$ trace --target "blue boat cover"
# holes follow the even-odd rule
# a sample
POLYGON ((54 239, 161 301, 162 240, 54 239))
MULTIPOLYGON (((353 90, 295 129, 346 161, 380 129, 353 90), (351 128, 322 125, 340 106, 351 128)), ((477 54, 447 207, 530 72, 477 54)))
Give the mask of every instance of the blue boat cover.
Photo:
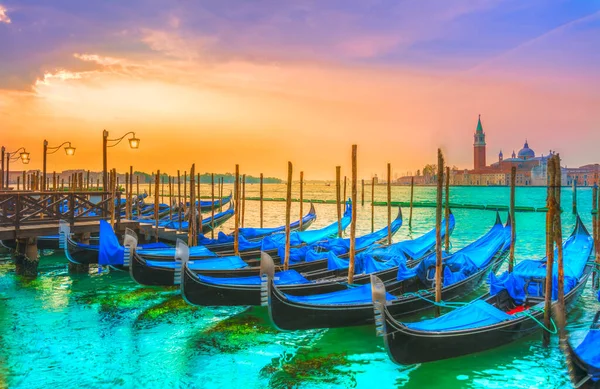
POLYGON ((454 310, 440 317, 413 323, 403 323, 409 328, 415 330, 422 331, 441 332, 462 330, 487 326, 499 323, 508 320, 513 319, 514 317, 481 300, 477 300, 467 305, 454 310))
MULTIPOLYGON (((528 296, 544 297, 542 282, 537 282, 546 278, 546 258, 539 260, 523 260, 516 265, 512 274, 506 272, 499 276, 489 274, 490 294, 495 295, 503 290, 507 290, 509 294, 517 304, 522 304, 526 297, 525 284, 529 282, 527 292, 528 296)), ((565 294, 572 290, 577 284, 584 270, 593 246, 593 240, 579 220, 574 232, 563 244, 564 280, 564 290, 565 294)), ((558 264, 555 260, 553 267, 553 282, 552 299, 556 301, 558 294, 558 264)))
MULTIPOLYGON (((164 222, 159 222, 159 226, 162 226, 166 228, 179 229, 180 224, 182 230, 187 230, 189 226, 189 221, 182 221, 181 223, 177 220, 168 220, 164 222)), ((233 215, 235 211, 231 208, 227 210, 214 215, 214 218, 210 217, 202 220, 202 226, 209 226, 213 220, 216 221, 228 215, 233 215)))
POLYGON ((199 234, 198 239, 198 244, 201 245, 211 245, 215 244, 232 243, 234 242, 234 236, 232 235, 228 235, 224 233, 221 231, 219 231, 216 239, 207 238, 207 237, 202 234, 199 234))
MULTIPOLYGON (((371 283, 368 284, 349 288, 349 289, 341 291, 329 293, 304 296, 299 296, 284 294, 289 301, 308 304, 319 305, 344 305, 369 304, 372 302, 371 283)), ((388 301, 394 300, 397 298, 387 292, 386 297, 388 301)))
MULTIPOLYGON (((510 227, 505 227, 500 224, 496 224, 485 235, 469 245, 444 259, 443 264, 443 286, 449 286, 459 282, 478 272, 488 266, 497 253, 505 246, 507 241, 510 241, 510 227)), ((435 278, 436 255, 432 254, 417 265, 416 272, 421 281, 427 285, 431 284, 431 280, 435 278)))
POLYGON ((591 380, 596 382, 600 381, 600 329, 590 329, 581 344, 574 349, 574 351, 581 360, 586 365, 588 372, 592 377, 591 380))
MULTIPOLYGON (((169 258, 174 260, 175 252, 175 247, 170 247, 162 249, 145 250, 143 249, 137 250, 137 253, 142 256, 147 255, 165 257, 169 258)), ((190 257, 217 257, 217 255, 205 247, 203 246, 193 246, 189 247, 189 251, 190 257)))
MULTIPOLYGON (((406 263, 407 256, 413 259, 420 259, 435 246, 435 229, 432 230, 421 236, 415 239, 402 241, 385 247, 375 245, 363 252, 358 254, 356 258, 356 268, 357 272, 368 274, 389 269, 398 266, 402 263, 406 263)), ((455 222, 454 215, 450 214, 450 231, 454 230, 455 222)), ((441 232, 442 238, 445 236, 445 227, 446 221, 443 219, 441 232)))
POLYGON ((122 265, 124 261, 124 247, 120 245, 118 239, 113 230, 112 226, 104 220, 100 220, 100 230, 98 263, 103 266, 112 265, 122 265))
MULTIPOLYGON (((116 235, 111 225, 106 220, 100 220, 100 234, 99 245, 89 245, 80 243, 76 244, 80 247, 99 251, 98 259, 98 263, 103 266, 112 265, 123 265, 124 261, 124 247, 120 244, 116 235)), ((171 247, 160 241, 159 243, 151 243, 138 246, 144 249, 149 250, 166 249, 171 247)))
MULTIPOLYGON (((322 253, 327 253, 331 252, 337 256, 349 253, 350 239, 342 238, 333 238, 313 245, 312 251, 314 251, 313 258, 322 255, 322 258, 331 258, 326 254, 319 254, 322 253)), ((385 238, 388 234, 388 229, 386 225, 384 228, 369 234, 356 238, 356 250, 362 250, 385 238)), ((349 260, 335 257, 330 257, 333 259, 327 263, 331 270, 348 268, 349 264, 349 260)), ((402 225, 402 218, 398 218, 391 222, 391 230, 393 236, 402 225)), ((362 272, 362 265, 356 269, 358 274, 362 272)))
MULTIPOLYGON (((198 260, 188 262, 188 268, 192 270, 231 270, 244 268, 248 266, 240 257, 232 256, 222 257, 198 260)), ((180 263, 173 260, 169 261, 151 260, 146 260, 147 267, 170 268, 174 269, 179 267, 180 263)))
MULTIPOLYGON (((240 285, 259 286, 261 283, 261 277, 259 276, 237 277, 233 278, 205 276, 198 274, 198 278, 203 282, 218 285, 240 285)), ((277 285, 303 284, 310 283, 310 281, 303 277, 301 274, 294 270, 286 271, 275 273, 274 284, 277 285)))
MULTIPOLYGON (((276 233, 285 231, 285 225, 277 227, 269 228, 239 228, 239 234, 249 240, 255 239, 276 233)), ((313 213, 309 213, 302 218, 303 225, 311 221, 316 219, 316 214, 313 213)), ((300 224, 298 220, 290 224, 290 229, 298 229, 300 224)))

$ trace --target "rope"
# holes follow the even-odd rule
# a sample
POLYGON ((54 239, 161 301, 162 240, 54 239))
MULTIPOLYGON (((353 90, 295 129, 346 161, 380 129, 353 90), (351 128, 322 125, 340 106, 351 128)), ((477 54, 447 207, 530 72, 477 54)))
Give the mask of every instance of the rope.
MULTIPOLYGON (((523 315, 528 317, 541 327, 541 328, 549 333, 554 335, 558 333, 558 330, 556 325, 553 319, 551 318, 550 317, 550 322, 553 326, 553 330, 548 329, 548 328, 533 315, 527 311, 524 311, 519 313, 523 315)), ((538 311, 543 312, 546 310, 543 308, 538 308, 532 307, 528 310, 533 311, 537 310, 538 311)))
POLYGON ((403 294, 403 296, 410 297, 416 297, 436 306, 444 307, 447 308, 456 309, 469 304, 465 302, 447 302, 442 300, 439 303, 433 300, 427 298, 422 294, 434 294, 427 290, 420 290, 416 292, 411 292, 403 294))

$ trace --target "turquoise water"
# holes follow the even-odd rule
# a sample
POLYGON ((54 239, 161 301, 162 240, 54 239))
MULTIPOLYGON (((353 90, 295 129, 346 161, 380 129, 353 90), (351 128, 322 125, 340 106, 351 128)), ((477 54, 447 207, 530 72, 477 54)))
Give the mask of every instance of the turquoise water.
MULTIPOLYGON (((198 308, 185 305, 175 289, 142 287, 133 283, 126 273, 90 271, 89 275, 69 275, 64 255, 57 253, 41 257, 39 278, 33 281, 20 280, 14 273, 14 265, 7 254, 0 254, 0 388, 83 387, 105 388, 172 387, 215 388, 371 388, 433 388, 569 388, 566 364, 555 339, 547 350, 541 346, 541 333, 497 349, 456 359, 414 366, 397 366, 390 362, 372 326, 327 330, 278 332, 270 325, 264 308, 198 308)), ((517 260, 544 256, 544 213, 517 213, 517 260)), ((453 249, 460 248, 485 232, 494 222, 494 211, 455 210, 456 228, 452 238, 453 249)), ((508 204, 508 188, 451 188, 451 201, 480 204, 508 204)), ((589 286, 569 318, 570 327, 586 326, 599 307, 589 286)), ((433 227, 434 209, 414 209, 412 230, 405 224, 395 237, 395 241, 419 235, 433 227)), ((517 188, 517 205, 540 207, 545 203, 545 188, 517 188)), ((265 203, 265 227, 283 224, 285 203, 265 203)), ((580 214, 591 230, 591 190, 578 189, 580 214)), ((571 232, 575 219, 571 212, 571 191, 563 190, 563 223, 565 235, 571 232)), ((305 189, 305 198, 335 198, 333 188, 310 182, 305 189)), ((316 229, 335 220, 335 205, 317 204, 316 229)), ((358 234, 369 233, 371 209, 367 202, 364 207, 358 207, 358 234)), ((246 202, 246 226, 258 226, 258 202, 246 202)), ((435 188, 416 188, 415 201, 434 200, 435 188)), ((386 207, 375 207, 375 229, 383 227, 386 221, 386 207)), ((265 197, 283 197, 285 186, 267 185, 265 197)), ((409 188, 393 187, 393 200, 407 200, 409 188)), ((376 199, 385 200, 385 187, 376 187, 376 199)), ((258 193, 258 185, 247 185, 247 197, 258 193)), ((293 204, 294 215, 299 214, 299 204, 293 204)), ((233 224, 227 223, 222 230, 229 232, 233 224)), ((473 294, 483 294, 485 287, 473 294)), ((365 196, 370 200, 370 187, 365 196)), ((403 214, 408 220, 408 208, 403 214)))

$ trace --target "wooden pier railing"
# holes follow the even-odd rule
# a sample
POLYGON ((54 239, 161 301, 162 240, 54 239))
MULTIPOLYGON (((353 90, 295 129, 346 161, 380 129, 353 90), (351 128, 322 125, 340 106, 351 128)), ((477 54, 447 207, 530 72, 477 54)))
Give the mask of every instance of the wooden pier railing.
POLYGON ((0 193, 0 228, 13 228, 18 232, 21 227, 38 225, 55 224, 60 220, 65 220, 72 225, 80 221, 96 221, 102 219, 110 219, 110 204, 115 200, 115 217, 117 226, 120 222, 121 206, 121 193, 117 191, 114 198, 110 192, 87 191, 73 192, 49 192, 7 191, 0 193))

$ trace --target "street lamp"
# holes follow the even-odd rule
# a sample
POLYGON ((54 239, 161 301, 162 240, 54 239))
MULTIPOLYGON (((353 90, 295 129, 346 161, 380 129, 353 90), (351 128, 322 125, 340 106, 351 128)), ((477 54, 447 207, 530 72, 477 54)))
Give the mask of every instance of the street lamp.
MULTIPOLYGON (((24 165, 30 163, 30 153, 27 152, 23 146, 14 152, 10 153, 6 153, 6 186, 8 189, 9 181, 9 166, 10 162, 15 162, 20 159, 24 165)), ((6 149, 2 146, 2 153, 3 155, 6 149)), ((4 159, 2 165, 3 170, 4 168, 4 159)))
POLYGON ((44 139, 43 148, 43 170, 42 187, 42 191, 46 191, 46 165, 47 155, 56 153, 63 145, 67 156, 73 156, 75 152, 75 148, 71 146, 71 142, 64 142, 60 145, 56 147, 48 147, 48 141, 44 139))
POLYGON ((132 135, 132 137, 128 139, 130 148, 135 149, 139 149, 140 139, 135 137, 135 132, 129 132, 125 134, 121 137, 116 139, 108 139, 109 134, 107 130, 103 130, 103 190, 106 192, 108 184, 107 163, 107 148, 116 146, 128 135, 132 135), (110 145, 109 142, 113 142, 110 145))

